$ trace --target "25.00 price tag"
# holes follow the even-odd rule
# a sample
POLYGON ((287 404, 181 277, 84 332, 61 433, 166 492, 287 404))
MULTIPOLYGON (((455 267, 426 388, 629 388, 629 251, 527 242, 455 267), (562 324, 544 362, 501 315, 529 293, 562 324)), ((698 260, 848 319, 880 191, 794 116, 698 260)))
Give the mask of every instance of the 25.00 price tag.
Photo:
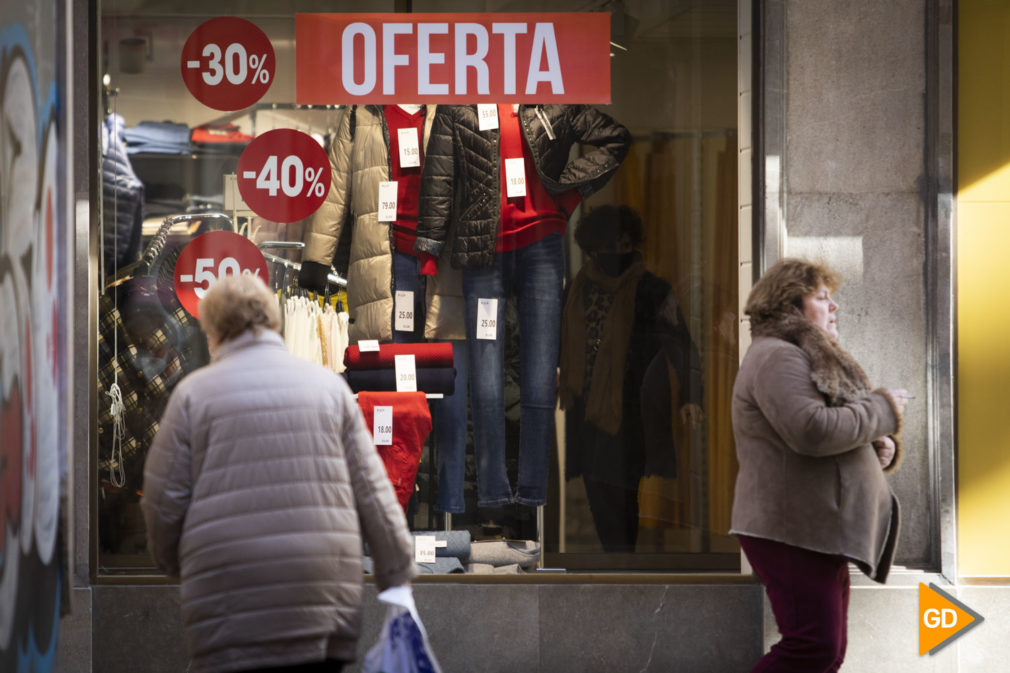
POLYGON ((498 298, 479 298, 478 303, 476 333, 476 339, 496 340, 497 336, 497 318, 498 298))
POLYGON ((411 291, 396 291, 395 296, 394 313, 395 317, 394 322, 394 327, 395 331, 414 332, 414 293, 411 291))

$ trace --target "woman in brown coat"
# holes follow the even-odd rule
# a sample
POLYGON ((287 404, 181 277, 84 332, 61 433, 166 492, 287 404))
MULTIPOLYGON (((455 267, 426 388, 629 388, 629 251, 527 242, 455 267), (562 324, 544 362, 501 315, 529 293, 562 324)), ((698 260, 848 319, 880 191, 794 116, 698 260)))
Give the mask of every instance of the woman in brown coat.
POLYGON ((845 656, 849 586, 848 561, 852 561, 873 580, 884 583, 892 560, 898 531, 898 505, 883 475, 896 467, 900 457, 898 434, 906 398, 905 390, 871 389, 868 378, 853 358, 837 344, 837 303, 830 297, 840 280, 829 268, 797 259, 782 259, 775 263, 754 286, 744 311, 750 316, 753 340, 738 373, 733 392, 732 415, 739 465, 730 531, 738 535, 745 554, 767 591, 782 638, 759 662, 753 672, 792 671, 807 673, 838 671, 845 656))

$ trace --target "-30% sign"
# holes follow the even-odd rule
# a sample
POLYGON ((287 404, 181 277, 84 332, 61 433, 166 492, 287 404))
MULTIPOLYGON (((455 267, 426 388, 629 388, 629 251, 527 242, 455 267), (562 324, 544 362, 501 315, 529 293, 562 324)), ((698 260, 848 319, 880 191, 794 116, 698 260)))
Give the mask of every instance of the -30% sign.
POLYGON ((294 222, 309 216, 321 205, 330 188, 331 169, 327 155, 317 141, 307 134, 289 129, 277 129, 258 136, 243 151, 238 164, 238 185, 242 198, 255 213, 271 221, 282 223, 294 222))
POLYGON ((189 91, 202 103, 212 108, 225 111, 238 110, 252 105, 264 95, 274 77, 275 61, 273 47, 265 33, 251 22, 235 17, 219 17, 203 23, 189 36, 182 50, 181 64, 182 76, 189 91))
POLYGON ((179 256, 174 269, 174 287, 180 303, 193 317, 199 317, 198 304, 213 284, 226 275, 248 274, 257 276, 267 282, 269 273, 265 259, 256 245, 241 235, 225 231, 216 231, 199 236, 184 247, 179 256))

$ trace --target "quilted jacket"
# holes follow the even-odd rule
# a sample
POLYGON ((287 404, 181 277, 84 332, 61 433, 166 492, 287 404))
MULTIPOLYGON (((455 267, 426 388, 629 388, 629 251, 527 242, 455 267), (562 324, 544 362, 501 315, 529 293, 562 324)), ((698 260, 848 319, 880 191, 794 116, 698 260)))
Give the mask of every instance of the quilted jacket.
POLYGON ((210 365, 185 377, 173 392, 145 464, 143 508, 150 550, 159 568, 181 579, 181 612, 193 673, 213 673, 300 664, 329 658, 353 660, 361 627, 362 570, 362 534, 373 554, 376 583, 380 589, 408 582, 414 571, 411 540, 403 513, 352 395, 340 376, 288 354, 278 333, 264 329, 258 336, 249 331, 220 346, 210 365))
MULTIPOLYGON (((391 223, 378 221, 378 183, 390 180, 391 175, 389 130, 381 106, 368 105, 349 108, 342 117, 329 151, 332 175, 330 190, 325 201, 311 218, 307 231, 299 282, 302 287, 318 291, 324 290, 326 276, 345 227, 350 226, 350 249, 347 292, 350 321, 348 331, 351 344, 363 339, 392 340, 394 299, 392 271, 393 240, 391 223)), ((425 338, 444 340, 465 338, 460 274, 447 264, 439 264, 439 274, 426 282, 425 338)), ((427 143, 435 111, 435 105, 428 105, 422 142, 427 143)))
MULTIPOLYGON (((417 249, 441 257, 444 247, 449 247, 451 264, 457 267, 485 267, 493 264, 501 213, 499 129, 479 130, 476 105, 438 106, 427 148, 420 195, 417 249)), ((627 129, 604 113, 586 105, 519 105, 520 126, 544 188, 553 196, 575 189, 585 198, 600 189, 612 176, 629 150, 631 137, 627 129), (571 159, 571 149, 577 144, 594 146, 588 153, 571 159)))

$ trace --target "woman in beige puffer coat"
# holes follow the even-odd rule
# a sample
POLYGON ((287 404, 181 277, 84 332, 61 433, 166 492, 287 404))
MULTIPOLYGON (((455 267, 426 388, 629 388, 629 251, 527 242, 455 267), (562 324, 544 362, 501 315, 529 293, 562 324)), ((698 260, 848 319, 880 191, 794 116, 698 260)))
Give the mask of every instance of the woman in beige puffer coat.
POLYGON ((294 665, 291 671, 340 670, 341 662, 353 661, 360 632, 363 582, 362 535, 374 558, 374 578, 380 590, 408 582, 413 574, 412 543, 403 514, 361 414, 341 376, 289 354, 278 332, 279 311, 276 299, 258 278, 246 275, 220 278, 200 303, 200 317, 212 354, 211 364, 185 377, 173 391, 145 464, 143 505, 149 548, 159 568, 181 580, 181 610, 192 673, 224 673, 294 665))

